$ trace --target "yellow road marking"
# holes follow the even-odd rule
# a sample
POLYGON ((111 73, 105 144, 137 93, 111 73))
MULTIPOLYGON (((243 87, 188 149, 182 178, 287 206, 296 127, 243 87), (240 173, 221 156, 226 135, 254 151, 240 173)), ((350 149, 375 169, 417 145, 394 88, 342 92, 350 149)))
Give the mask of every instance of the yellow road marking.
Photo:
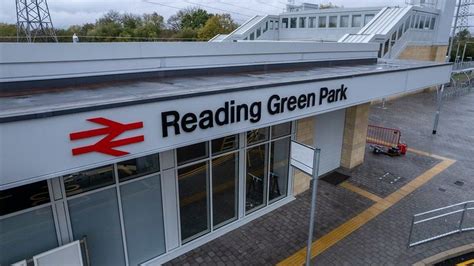
MULTIPOLYGON (((443 158, 442 161, 420 175, 398 190, 383 199, 378 200, 375 204, 322 237, 313 242, 311 248, 311 257, 313 258, 317 256, 364 225, 383 212, 397 203, 412 192, 425 184, 435 176, 442 172, 457 161, 436 155, 426 153, 412 149, 409 150, 415 153, 430 156, 439 159, 443 158)), ((306 247, 301 249, 291 256, 276 265, 301 265, 305 263, 306 253, 306 247)))
POLYGON ((470 260, 456 264, 456 266, 470 266, 474 265, 474 259, 472 259, 470 260))
POLYGON ((371 200, 375 202, 378 202, 382 200, 382 198, 374 194, 360 188, 346 181, 346 182, 341 183, 340 186, 345 188, 346 189, 358 194, 371 200))
POLYGON ((422 151, 416 149, 410 148, 408 148, 407 151, 420 155, 430 157, 441 160, 450 160, 450 159, 445 157, 433 154, 428 152, 422 151))

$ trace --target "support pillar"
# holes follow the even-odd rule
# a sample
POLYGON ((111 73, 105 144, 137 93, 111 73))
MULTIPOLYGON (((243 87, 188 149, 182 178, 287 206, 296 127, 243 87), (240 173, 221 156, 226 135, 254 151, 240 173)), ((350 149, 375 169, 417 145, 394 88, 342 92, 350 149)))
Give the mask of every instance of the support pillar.
POLYGON ((365 154, 366 140, 367 134, 368 122, 370 103, 367 103, 345 109, 346 110, 344 131, 341 160, 341 166, 348 169, 351 169, 363 163, 365 154))

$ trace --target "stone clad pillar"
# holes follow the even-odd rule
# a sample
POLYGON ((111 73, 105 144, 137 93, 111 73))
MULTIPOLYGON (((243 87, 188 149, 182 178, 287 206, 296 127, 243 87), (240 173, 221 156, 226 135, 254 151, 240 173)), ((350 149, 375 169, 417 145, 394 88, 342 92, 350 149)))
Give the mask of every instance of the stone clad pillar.
POLYGON ((366 103, 346 109, 345 122, 343 140, 341 160, 341 166, 345 168, 350 169, 362 164, 364 160, 368 122, 370 103, 366 103))
MULTIPOLYGON (((298 120, 296 124, 296 140, 301 143, 308 144, 306 145, 314 146, 315 116, 298 120)), ((297 195, 309 189, 310 183, 310 176, 296 169, 295 168, 293 178, 294 182, 293 183, 293 195, 297 195)))

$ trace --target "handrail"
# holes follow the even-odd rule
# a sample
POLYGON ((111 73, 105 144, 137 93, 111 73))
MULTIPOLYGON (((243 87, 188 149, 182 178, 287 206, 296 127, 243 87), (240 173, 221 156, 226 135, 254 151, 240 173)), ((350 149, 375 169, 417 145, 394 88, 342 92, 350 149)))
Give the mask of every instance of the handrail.
POLYGON ((466 212, 473 211, 474 207, 469 206, 470 204, 474 204, 474 200, 471 200, 435 209, 413 215, 412 220, 409 236, 409 241, 408 246, 411 247, 431 241, 454 234, 474 230, 474 226, 468 227, 464 225, 466 214, 466 212), (461 217, 451 224, 457 227, 457 228, 453 230, 451 229, 447 232, 441 233, 416 241, 412 241, 414 229, 415 225, 420 225, 426 222, 432 221, 441 218, 457 214, 461 213, 461 217), (439 214, 433 216, 418 220, 417 218, 431 214, 435 213, 439 214), (442 211, 451 209, 457 207, 462 207, 462 208, 455 210, 450 211, 446 213, 439 213, 442 211))
POLYGON ((414 215, 415 217, 431 213, 439 211, 450 208, 463 205, 463 204, 467 204, 474 203, 474 200, 470 201, 468 201, 455 204, 444 207, 431 210, 426 212, 420 213, 414 215))

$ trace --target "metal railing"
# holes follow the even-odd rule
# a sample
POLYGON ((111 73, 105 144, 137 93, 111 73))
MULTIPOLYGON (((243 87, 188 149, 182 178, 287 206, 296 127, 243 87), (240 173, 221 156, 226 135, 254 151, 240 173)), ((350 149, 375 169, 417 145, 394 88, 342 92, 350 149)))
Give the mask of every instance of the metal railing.
POLYGON ((414 215, 412 221, 409 238, 409 247, 411 247, 432 241, 444 237, 458 233, 474 230, 474 200, 448 206, 417 214, 414 215))
POLYGON ((443 91, 438 90, 435 96, 436 101, 440 98, 439 92, 443 100, 453 99, 454 98, 465 95, 473 91, 474 83, 474 71, 453 71, 451 75, 450 83, 445 84, 443 91))
POLYGON ((371 125, 368 125, 367 136, 367 143, 390 147, 397 147, 400 142, 401 135, 401 131, 397 129, 383 127, 371 125))
POLYGON ((470 69, 474 68, 474 61, 458 61, 453 63, 453 70, 457 70, 470 69))
POLYGON ((410 5, 414 5, 418 6, 427 7, 436 8, 438 3, 438 0, 405 0, 405 4, 410 5))

